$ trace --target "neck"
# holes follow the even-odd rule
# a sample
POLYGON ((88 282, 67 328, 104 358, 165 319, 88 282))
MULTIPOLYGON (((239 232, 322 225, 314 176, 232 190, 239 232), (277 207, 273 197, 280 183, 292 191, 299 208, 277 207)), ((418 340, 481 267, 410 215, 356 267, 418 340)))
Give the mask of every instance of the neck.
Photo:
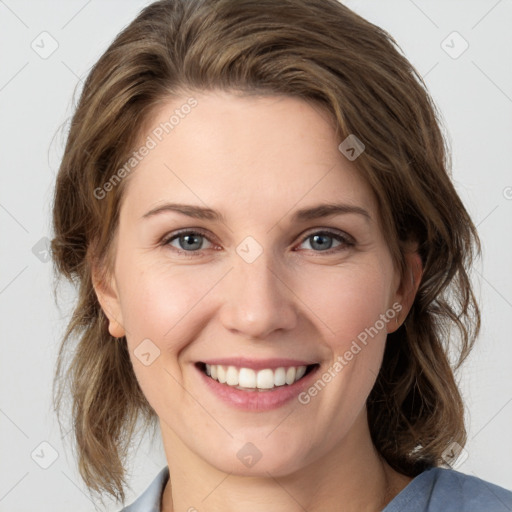
POLYGON ((311 512, 341 511, 346 512, 380 512, 412 479, 394 471, 379 455, 372 444, 364 410, 349 433, 339 445, 310 464, 284 476, 274 477, 268 471, 265 476, 248 476, 222 472, 191 452, 168 428, 163 436, 170 476, 162 497, 162 512, 173 512, 188 510, 235 512, 241 509, 253 512, 268 512, 270 503, 273 511, 300 512, 307 510, 311 512))

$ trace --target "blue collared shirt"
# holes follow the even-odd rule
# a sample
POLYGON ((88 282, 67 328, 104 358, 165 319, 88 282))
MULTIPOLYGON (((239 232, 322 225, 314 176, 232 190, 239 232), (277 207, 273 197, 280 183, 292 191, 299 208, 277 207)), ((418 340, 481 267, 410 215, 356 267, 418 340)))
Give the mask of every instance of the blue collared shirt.
MULTIPOLYGON (((512 512, 512 492, 476 477, 464 474, 451 469, 439 468, 431 468, 416 476, 381 512, 512 512)), ((162 494, 169 477, 168 466, 165 466, 158 474, 146 490, 137 499, 134 503, 124 508, 119 512, 161 512, 160 506, 162 494)))

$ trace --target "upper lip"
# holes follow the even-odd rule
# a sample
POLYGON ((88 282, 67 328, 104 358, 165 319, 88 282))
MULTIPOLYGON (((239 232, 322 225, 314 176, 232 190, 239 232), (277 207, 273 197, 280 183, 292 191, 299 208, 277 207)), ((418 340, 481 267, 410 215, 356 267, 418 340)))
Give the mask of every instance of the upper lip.
POLYGON ((243 357, 232 357, 230 358, 217 358, 200 361, 205 364, 212 365, 232 366, 240 368, 248 368, 256 370, 267 369, 275 369, 281 367, 290 367, 307 366, 317 363, 314 361, 301 360, 286 358, 256 359, 251 359, 243 357))

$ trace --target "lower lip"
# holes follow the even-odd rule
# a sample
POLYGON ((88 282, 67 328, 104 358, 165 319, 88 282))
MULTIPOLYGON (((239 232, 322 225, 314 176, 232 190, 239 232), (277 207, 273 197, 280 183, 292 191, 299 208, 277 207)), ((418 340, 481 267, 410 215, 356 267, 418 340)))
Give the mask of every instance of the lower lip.
POLYGON ((201 369, 195 367, 201 376, 208 389, 224 402, 233 407, 241 410, 252 411, 264 411, 276 409, 281 407, 295 398, 306 388, 308 387, 319 369, 317 365, 306 375, 301 379, 293 384, 276 387, 270 390, 260 391, 245 391, 219 382, 206 375, 201 369))

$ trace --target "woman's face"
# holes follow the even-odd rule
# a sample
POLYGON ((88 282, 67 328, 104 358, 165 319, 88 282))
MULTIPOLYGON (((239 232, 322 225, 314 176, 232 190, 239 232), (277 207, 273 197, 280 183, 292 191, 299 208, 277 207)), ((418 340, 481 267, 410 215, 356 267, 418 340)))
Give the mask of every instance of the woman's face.
POLYGON ((110 321, 110 331, 117 336, 125 334, 135 374, 145 395, 159 417, 164 444, 173 456, 194 458, 229 473, 286 475, 333 453, 347 454, 368 438, 365 402, 379 371, 387 334, 397 328, 395 317, 403 318, 407 309, 379 221, 375 197, 350 160, 340 152, 333 124, 325 113, 303 101, 289 97, 245 97, 211 92, 193 95, 198 104, 186 109, 187 96, 164 103, 142 141, 150 149, 139 151, 140 162, 130 176, 120 213, 113 278, 107 290, 96 290, 110 321), (212 375, 229 382, 221 383, 204 373, 206 362, 212 375), (309 373, 290 385, 304 371, 288 369, 306 366, 309 373), (339 205, 338 209, 326 210, 323 205, 339 205))

